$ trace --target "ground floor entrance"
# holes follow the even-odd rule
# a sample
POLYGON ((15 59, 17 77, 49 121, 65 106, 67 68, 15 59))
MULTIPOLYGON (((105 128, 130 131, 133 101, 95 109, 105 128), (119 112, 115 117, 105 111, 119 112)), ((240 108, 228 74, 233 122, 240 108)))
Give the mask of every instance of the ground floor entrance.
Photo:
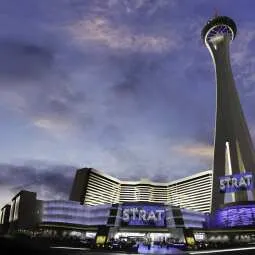
POLYGON ((128 242, 128 243, 132 242, 137 244, 149 246, 149 247, 156 246, 167 246, 175 244, 184 244, 185 240, 184 233, 182 228, 165 229, 149 228, 145 229, 133 228, 117 228, 119 229, 114 229, 110 230, 109 235, 109 240, 116 242, 128 242))

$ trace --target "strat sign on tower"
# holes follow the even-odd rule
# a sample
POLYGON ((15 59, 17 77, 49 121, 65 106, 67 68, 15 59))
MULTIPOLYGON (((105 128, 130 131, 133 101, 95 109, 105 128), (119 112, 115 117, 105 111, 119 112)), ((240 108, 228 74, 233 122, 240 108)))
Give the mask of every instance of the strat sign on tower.
POLYGON ((231 175, 232 176, 224 176, 219 178, 220 190, 221 193, 235 192, 243 190, 252 190, 254 187, 254 182, 252 173, 248 173, 247 171, 247 173, 231 175))
POLYGON ((122 208, 122 223, 125 225, 129 225, 129 226, 133 225, 140 226, 148 225, 155 226, 164 226, 165 224, 165 210, 164 206, 156 205, 145 205, 147 204, 141 205, 137 205, 134 204, 130 205, 124 205, 122 208))

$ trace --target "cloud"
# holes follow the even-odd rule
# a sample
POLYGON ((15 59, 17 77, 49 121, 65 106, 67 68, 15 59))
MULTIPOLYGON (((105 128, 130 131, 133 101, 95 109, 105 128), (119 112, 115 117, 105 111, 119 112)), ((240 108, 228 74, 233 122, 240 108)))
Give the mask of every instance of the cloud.
POLYGON ((9 204, 11 204, 11 198, 12 198, 14 194, 10 191, 9 190, 10 187, 7 185, 1 185, 0 188, 0 210, 4 205, 9 204))
POLYGON ((98 43, 99 45, 106 46, 114 50, 128 50, 134 52, 141 52, 160 53, 166 51, 171 51, 176 49, 180 47, 180 39, 177 34, 171 33, 169 30, 169 36, 167 37, 158 35, 148 34, 144 34, 132 32, 127 26, 119 24, 114 26, 108 19, 100 17, 90 20, 82 20, 75 24, 69 27, 70 31, 73 35, 75 40, 79 41, 80 43, 89 42, 94 43, 98 43))
POLYGON ((66 131, 71 128, 72 124, 73 123, 67 123, 69 122, 53 119, 46 119, 41 118, 43 119, 35 119, 34 121, 34 125, 40 128, 45 129, 51 132, 59 132, 66 131))
MULTIPOLYGON (((8 164, 0 164, 0 185, 5 187, 8 195, 12 194, 12 196, 14 195, 22 189, 38 192, 38 199, 52 199, 63 198, 67 199, 70 191, 75 172, 76 167, 72 166, 64 165, 57 165, 47 164, 39 162, 28 162, 29 164, 18 165, 8 164)), ((7 200, 4 194, 1 193, 0 200, 5 201, 7 200)), ((10 200, 12 197, 7 198, 10 200)))
MULTIPOLYGON (((44 67, 45 73, 38 71, 40 75, 33 75, 33 70, 25 74, 27 79, 24 83, 14 74, 11 79, 16 80, 6 89, 6 93, 10 99, 8 105, 17 109, 37 127, 50 131, 59 129, 66 130, 77 125, 81 129, 85 129, 93 124, 100 126, 114 110, 118 108, 118 117, 122 114, 131 116, 137 107, 132 105, 136 99, 140 100, 145 82, 143 76, 149 77, 149 73, 160 72, 162 64, 156 60, 148 62, 133 58, 137 51, 150 54, 168 51, 174 45, 180 47, 179 38, 168 25, 163 26, 163 32, 157 29, 157 33, 154 26, 148 19, 148 24, 143 24, 143 33, 141 27, 136 32, 136 25, 131 23, 135 15, 131 17, 130 23, 126 23, 116 11, 119 7, 118 3, 110 2, 104 4, 98 0, 85 6, 82 2, 77 1, 78 6, 69 7, 66 3, 60 8, 66 8, 64 24, 72 24, 80 31, 77 36, 85 34, 83 45, 78 46, 70 43, 73 39, 69 37, 69 43, 61 39, 71 35, 63 29, 61 22, 64 16, 53 18, 53 24, 49 25, 48 19, 41 21, 45 26, 38 26, 38 30, 45 36, 47 43, 28 42, 11 41, 18 48, 33 48, 36 56, 38 55, 39 66, 33 65, 39 70, 44 67), (99 40, 99 43, 108 47, 98 53, 96 43, 87 48, 90 40, 99 40), (58 44, 53 47, 48 39, 51 26, 55 32, 51 40, 58 44), (119 49, 125 49, 136 52, 130 57, 126 54, 119 54, 119 49), (45 59, 42 54, 48 55, 49 65, 44 64, 45 59), (9 91, 16 83, 15 91, 9 91), (125 100, 123 104, 119 106, 119 100, 125 100), (120 22, 114 22, 114 19, 121 19, 120 22), (108 46, 114 50, 109 52, 108 46), (77 15, 76 9, 82 16, 77 15), (113 19, 109 18, 114 12, 113 19), (122 98, 130 95, 129 99, 122 98), (42 57, 42 66, 39 65, 42 57), (16 102, 15 97, 20 99, 16 102), (127 109, 130 105, 132 109, 127 109)), ((129 1, 121 1, 124 6, 128 6, 135 11, 134 15, 145 10, 147 16, 149 10, 153 9, 153 15, 163 10, 169 1, 159 1, 155 4, 150 1, 141 1, 138 5, 129 1)), ((57 5, 50 6, 52 12, 56 12, 57 5)), ((49 7, 45 3, 44 12, 49 7)), ((121 14, 127 13, 125 7, 121 14)), ((113 122, 120 121, 116 118, 113 122)))
POLYGON ((159 0, 155 1, 151 0, 125 0, 121 1, 117 0, 108 0, 108 5, 111 7, 120 8, 121 4, 124 7, 127 13, 138 11, 142 9, 145 13, 147 13, 151 14, 159 10, 168 6, 173 6, 177 3, 176 2, 175 0, 159 0))
POLYGON ((207 159, 211 159, 213 158, 214 148, 213 146, 204 144, 194 144, 190 145, 187 145, 177 146, 174 150, 180 153, 185 155, 194 157, 198 157, 202 159, 204 158, 207 159))
POLYGON ((240 31, 237 36, 231 47, 233 49, 231 53, 231 58, 234 71, 234 75, 239 86, 240 91, 246 96, 254 96, 255 88, 254 84, 255 80, 255 76, 253 75, 253 71, 255 67, 255 57, 253 57, 253 50, 254 52, 253 46, 255 39, 254 24, 244 24, 240 27, 240 31))
POLYGON ((239 93, 239 96, 245 116, 248 122, 248 126, 253 123, 255 103, 254 97, 255 93, 255 77, 253 71, 255 68, 254 46, 255 38, 255 34, 254 30, 255 28, 253 23, 244 22, 239 25, 239 32, 236 38, 233 42, 231 46, 231 59, 233 68, 233 72, 236 83, 237 89, 239 93))

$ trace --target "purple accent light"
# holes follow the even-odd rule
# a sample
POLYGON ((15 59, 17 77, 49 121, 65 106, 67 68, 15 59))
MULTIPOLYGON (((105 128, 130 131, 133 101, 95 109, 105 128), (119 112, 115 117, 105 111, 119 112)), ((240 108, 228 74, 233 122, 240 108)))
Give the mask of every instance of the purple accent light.
POLYGON ((52 201, 43 201, 42 206, 41 222, 44 223, 54 222, 55 223, 73 224, 84 225, 106 225, 110 212, 111 205, 93 206, 87 206, 81 205, 77 202, 71 201, 67 201, 56 200, 52 201))
POLYGON ((221 228, 243 227, 245 226, 255 226, 255 204, 249 204, 247 205, 238 205, 228 206, 222 209, 217 210, 213 217, 212 226, 210 227, 221 228))

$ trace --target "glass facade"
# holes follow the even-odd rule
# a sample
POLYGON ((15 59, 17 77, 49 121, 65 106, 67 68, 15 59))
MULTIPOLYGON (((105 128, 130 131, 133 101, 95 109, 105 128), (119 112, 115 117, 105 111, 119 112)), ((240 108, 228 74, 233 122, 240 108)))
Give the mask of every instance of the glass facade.
POLYGON ((56 200, 52 201, 42 201, 42 213, 41 222, 44 223, 49 222, 70 224, 85 225, 106 225, 109 216, 111 205, 102 205, 94 207, 92 206, 85 206, 81 205, 77 202, 71 201, 56 200))
POLYGON ((203 214, 189 210, 185 209, 181 209, 184 225, 185 228, 198 228, 202 229, 206 223, 206 216, 207 215, 203 214))
POLYGON ((118 205, 114 215, 112 215, 113 205, 105 204, 107 205, 88 206, 79 204, 79 202, 71 201, 56 200, 52 201, 42 201, 41 219, 40 222, 45 224, 48 223, 54 223, 71 224, 87 226, 97 226, 101 225, 108 226, 112 225, 122 227, 134 227, 138 226, 151 227, 161 227, 174 228, 178 227, 193 228, 203 228, 204 223, 206 220, 206 216, 202 213, 170 206, 165 204, 155 203, 127 203, 118 205), (181 223, 176 222, 180 217, 181 223), (178 211, 180 214, 173 213, 178 211), (108 220, 112 218, 112 222, 108 220))

